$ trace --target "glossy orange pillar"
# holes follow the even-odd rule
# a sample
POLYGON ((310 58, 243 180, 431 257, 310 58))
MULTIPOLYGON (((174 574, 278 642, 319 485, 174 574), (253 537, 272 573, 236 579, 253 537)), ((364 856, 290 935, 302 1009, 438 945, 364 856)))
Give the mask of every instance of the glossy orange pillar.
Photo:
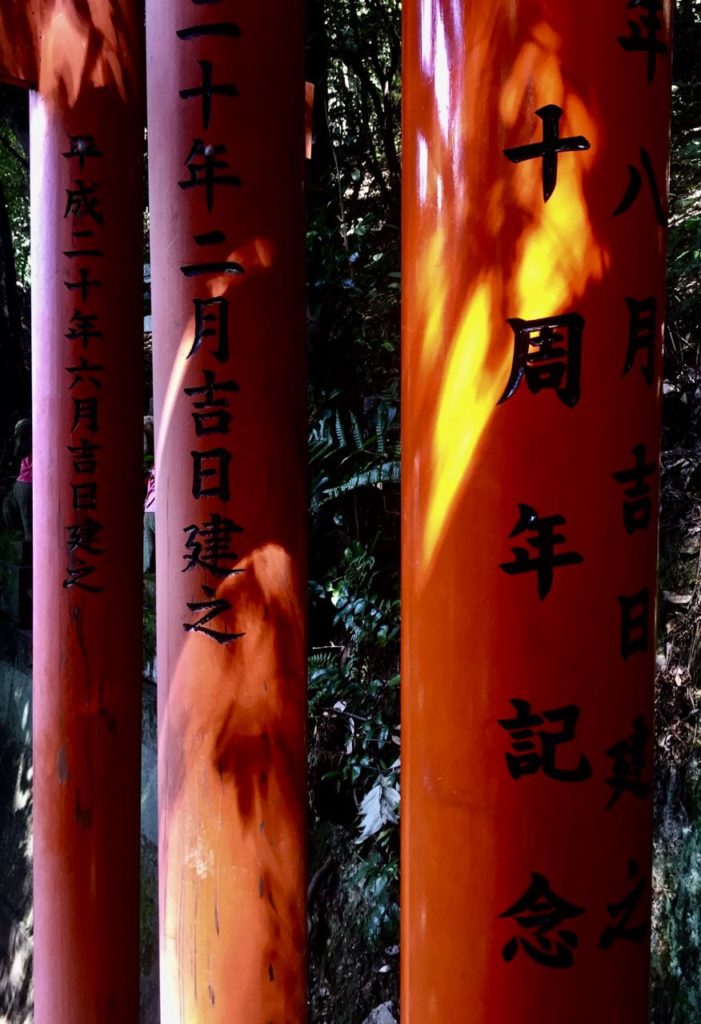
POLYGON ((589 1024, 596 1020, 640 1024, 647 1020, 652 742, 660 387, 670 76, 670 3, 461 0, 409 0, 404 9, 404 384, 402 1017, 405 1024, 589 1024))
POLYGON ((293 1024, 305 1017, 305 659, 306 415, 302 181, 305 140, 302 3, 278 0, 271 5, 164 3, 147 3, 149 152, 156 441, 156 541, 158 624, 161 1018, 164 1023, 293 1024))
POLYGON ((142 7, 131 0, 96 0, 89 5, 58 1, 40 7, 38 92, 31 96, 32 324, 33 328, 34 604, 34 976, 36 1024, 102 1024, 138 1020, 141 647, 142 275, 142 7))

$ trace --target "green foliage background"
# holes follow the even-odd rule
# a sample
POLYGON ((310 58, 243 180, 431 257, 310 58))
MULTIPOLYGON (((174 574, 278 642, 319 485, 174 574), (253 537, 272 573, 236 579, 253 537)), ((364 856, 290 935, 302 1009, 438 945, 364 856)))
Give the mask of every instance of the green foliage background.
POLYGON ((674 67, 670 218, 668 249, 668 296, 663 413, 662 497, 660 543, 660 591, 658 649, 655 855, 653 881, 652 1020, 655 1024, 697 1024, 701 1019, 701 772, 699 741, 701 682, 701 514, 701 369, 699 345, 701 322, 701 20, 700 0, 677 0, 674 40, 674 67))
POLYGON ((399 751, 399 470, 400 106, 401 8, 398 0, 333 0, 309 3, 307 73, 316 86, 314 152, 308 179, 308 304, 310 347, 310 471, 311 481, 310 592, 310 799, 311 803, 310 968, 311 1021, 356 1024, 376 1005, 397 997, 398 935, 398 832, 397 819, 399 751))

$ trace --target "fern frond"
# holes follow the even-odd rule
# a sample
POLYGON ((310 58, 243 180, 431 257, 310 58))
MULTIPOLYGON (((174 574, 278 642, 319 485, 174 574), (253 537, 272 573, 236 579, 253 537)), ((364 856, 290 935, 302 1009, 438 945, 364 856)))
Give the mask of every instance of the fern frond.
POLYGON ((336 498, 364 487, 377 486, 387 483, 395 484, 400 482, 400 463, 393 460, 354 474, 338 486, 324 490, 320 503, 336 498))

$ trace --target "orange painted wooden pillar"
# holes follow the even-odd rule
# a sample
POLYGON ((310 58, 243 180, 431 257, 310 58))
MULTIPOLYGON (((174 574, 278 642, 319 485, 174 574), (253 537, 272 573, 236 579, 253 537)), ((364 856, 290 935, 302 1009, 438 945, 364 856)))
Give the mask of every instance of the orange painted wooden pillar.
POLYGON ((496 4, 488 0, 411 0, 405 6, 404 408, 402 1016, 405 1024, 589 1024, 596 1020, 640 1024, 647 1020, 652 742, 660 387, 670 83, 670 3, 599 0, 583 5, 550 0, 496 4))
POLYGON ((39 90, 31 96, 32 329, 33 344, 34 600, 34 979, 36 1024, 100 1024, 137 1021, 139 968, 139 824, 141 632, 142 180, 143 152, 141 6, 132 0, 95 0, 89 5, 60 1, 3 7, 2 77, 39 90))
POLYGON ((249 1024, 293 1024, 305 1016, 305 536, 305 330, 302 183, 304 152, 303 6, 296 0, 257 6, 229 0, 216 5, 180 0, 166 5, 155 0, 147 5, 149 152, 156 442, 156 541, 158 624, 161 1016, 165 1024, 178 1020, 249 1024))

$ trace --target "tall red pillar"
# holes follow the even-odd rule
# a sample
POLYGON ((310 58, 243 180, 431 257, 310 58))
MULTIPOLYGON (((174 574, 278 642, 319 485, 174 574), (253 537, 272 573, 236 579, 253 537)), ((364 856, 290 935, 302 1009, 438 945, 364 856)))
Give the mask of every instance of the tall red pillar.
POLYGON ((488 0, 411 0, 405 6, 404 174, 404 389, 402 1014, 405 1024, 589 1024, 596 1020, 640 1024, 647 1020, 659 418, 670 81, 670 3, 597 0, 585 5, 549 0, 496 4, 488 0))
POLYGON ((141 677, 141 509, 143 317, 142 252, 142 7, 134 0, 96 0, 89 6, 66 1, 40 7, 38 92, 31 97, 31 189, 33 357, 34 571, 34 979, 36 1024, 101 1024, 138 1020, 139 946, 139 805, 141 677))
POLYGON ((215 6, 183 0, 167 4, 154 0, 147 7, 150 202, 156 440, 156 559, 157 563, 161 964, 161 1013, 164 1024, 177 1020, 256 1024, 301 1022, 305 1015, 305 536, 306 416, 303 218, 304 100, 302 4, 297 0, 255 6, 230 0, 215 6))

